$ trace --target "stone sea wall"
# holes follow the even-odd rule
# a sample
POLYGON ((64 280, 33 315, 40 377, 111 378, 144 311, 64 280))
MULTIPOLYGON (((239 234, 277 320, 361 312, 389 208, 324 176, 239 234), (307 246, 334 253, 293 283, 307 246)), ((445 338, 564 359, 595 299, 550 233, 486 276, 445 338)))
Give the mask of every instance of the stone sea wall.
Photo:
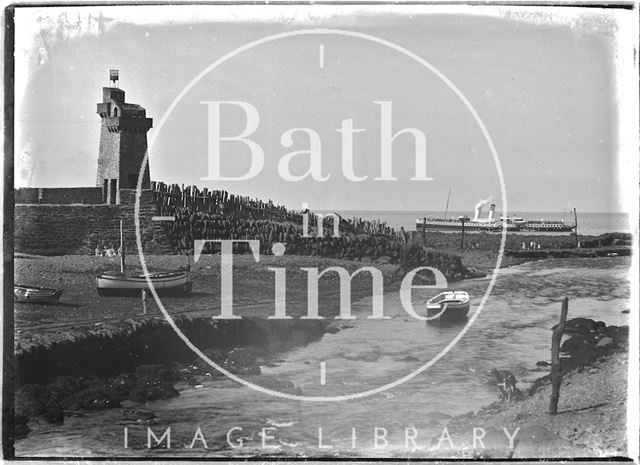
MULTIPOLYGON (((134 215, 135 190, 120 190, 121 205, 66 204, 16 204, 14 210, 14 230, 15 252, 43 255, 93 254, 97 245, 108 245, 112 244, 117 248, 120 242, 120 220, 123 220, 125 239, 128 251, 134 252, 136 247, 134 215)), ((143 246, 146 253, 173 253, 164 228, 150 219, 156 214, 157 208, 153 192, 144 191, 141 197, 140 216, 143 246)))
MULTIPOLYGON (((458 257, 422 247, 422 241, 414 242, 409 234, 396 231, 379 221, 328 217, 323 220, 324 234, 318 235, 318 216, 310 215, 307 235, 303 234, 302 215, 275 204, 232 195, 224 191, 210 191, 153 183, 151 190, 142 191, 140 202, 141 237, 144 252, 152 254, 191 253, 195 239, 228 239, 260 240, 261 254, 271 254, 274 243, 284 243, 286 254, 313 256, 351 260, 367 263, 400 263, 404 261, 417 266, 436 266, 450 279, 461 279, 465 271, 458 257), (175 221, 160 222, 150 219, 156 215, 174 217, 175 221), (333 221, 338 221, 338 235, 334 237, 333 221)), ((49 203, 25 203, 15 205, 15 252, 43 255, 94 254, 96 247, 118 247, 120 243, 120 219, 123 225, 127 253, 136 253, 135 220, 135 189, 120 189, 118 205, 49 203)), ((58 197, 62 199, 75 198, 80 191, 73 189, 65 196, 61 188, 58 197)), ((216 253, 220 248, 208 243, 203 253, 216 253)), ((236 253, 248 252, 248 246, 240 243, 235 249, 236 253)))
MULTIPOLYGON (((396 261, 400 259, 403 236, 382 222, 357 219, 340 219, 341 238, 302 238, 303 215, 299 212, 291 211, 280 205, 216 190, 198 189, 194 186, 183 187, 154 182, 151 189, 142 191, 140 205, 143 250, 147 253, 187 253, 192 248, 194 239, 260 239, 265 253, 270 253, 273 242, 286 242, 288 253, 352 259, 396 261), (157 215, 176 217, 176 222, 152 222, 151 217, 157 215)), ((119 204, 103 204, 101 188, 25 188, 16 190, 15 221, 15 252, 43 255, 93 254, 97 246, 117 248, 120 242, 119 225, 123 221, 127 251, 135 252, 136 246, 134 219, 135 189, 122 189, 118 191, 119 204)), ((318 216, 311 213, 309 217, 309 231, 314 235, 317 230, 318 216)), ((325 233, 332 230, 334 220, 330 217, 324 220, 325 233)))
POLYGON ((78 204, 87 204, 94 205, 103 203, 103 193, 101 188, 95 187, 78 187, 74 188, 19 188, 14 190, 14 200, 15 204, 78 204))
MULTIPOLYGON (((261 253, 270 254, 272 245, 277 242, 285 244, 287 254, 307 255, 367 261, 374 261, 386 256, 384 263, 400 261, 404 240, 404 236, 362 233, 346 223, 339 227, 339 237, 332 237, 333 227, 331 223, 326 222, 323 236, 316 236, 316 228, 309 228, 309 237, 303 237, 303 225, 265 220, 253 220, 229 216, 222 216, 193 210, 187 207, 164 206, 161 214, 176 217, 175 221, 167 224, 166 228, 174 249, 180 253, 190 251, 195 239, 255 239, 261 242, 261 253)), ((205 252, 214 250, 210 247, 205 252)))

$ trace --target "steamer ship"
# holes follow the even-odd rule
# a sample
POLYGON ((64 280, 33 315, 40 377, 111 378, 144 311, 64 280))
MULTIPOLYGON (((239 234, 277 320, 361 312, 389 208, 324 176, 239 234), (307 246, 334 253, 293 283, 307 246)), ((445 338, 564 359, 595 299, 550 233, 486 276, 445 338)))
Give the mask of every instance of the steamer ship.
POLYGON ((567 224, 562 220, 546 220, 543 219, 539 220, 533 220, 525 221, 520 229, 521 231, 546 232, 569 232, 575 229, 576 225, 567 224))
POLYGON ((495 204, 491 204, 488 216, 485 218, 480 218, 482 208, 481 204, 476 206, 474 218, 472 219, 468 216, 460 216, 457 218, 439 218, 431 216, 416 219, 416 230, 425 230, 427 229, 445 231, 460 231, 464 228, 465 231, 477 231, 498 232, 502 230, 505 225, 508 232, 568 232, 573 231, 576 227, 577 221, 573 224, 568 224, 561 220, 526 220, 519 216, 496 219, 494 218, 495 208, 495 204))
POLYGON ((519 218, 507 218, 506 220, 502 218, 498 220, 494 218, 495 208, 495 204, 491 204, 489 215, 485 218, 480 218, 481 211, 481 207, 476 207, 474 218, 472 219, 468 216, 460 216, 457 218, 439 218, 431 216, 416 219, 416 230, 428 229, 432 229, 448 231, 459 231, 463 229, 467 231, 501 231, 506 223, 507 231, 516 231, 520 230, 520 225, 516 220, 519 218))

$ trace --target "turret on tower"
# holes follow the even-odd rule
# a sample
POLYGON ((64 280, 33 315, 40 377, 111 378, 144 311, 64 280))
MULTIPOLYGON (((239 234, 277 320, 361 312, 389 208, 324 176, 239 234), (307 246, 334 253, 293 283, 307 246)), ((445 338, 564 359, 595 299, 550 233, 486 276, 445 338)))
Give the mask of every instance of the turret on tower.
MULTIPOLYGON (((146 109, 139 105, 125 102, 125 92, 118 87, 118 70, 110 70, 111 87, 103 87, 103 102, 97 104, 97 112, 102 120, 101 127, 97 177, 97 186, 103 188, 103 196, 105 203, 119 203, 118 189, 136 189, 142 165, 147 149, 147 132, 152 126, 152 118, 146 118, 146 109)), ((149 164, 146 160, 142 180, 142 189, 150 189, 149 164)))

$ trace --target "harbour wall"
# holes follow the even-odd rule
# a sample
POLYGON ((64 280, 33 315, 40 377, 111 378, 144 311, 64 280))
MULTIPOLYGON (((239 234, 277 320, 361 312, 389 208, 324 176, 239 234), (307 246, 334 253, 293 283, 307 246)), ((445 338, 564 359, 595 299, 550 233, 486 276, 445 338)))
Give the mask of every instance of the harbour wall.
MULTIPOLYGON (((14 252, 42 255, 93 254, 97 245, 108 246, 112 243, 116 249, 120 243, 120 220, 122 220, 127 249, 132 253, 136 250, 135 224, 134 219, 135 190, 120 190, 119 194, 121 201, 120 205, 104 204, 70 204, 65 201, 77 198, 78 192, 65 192, 61 189, 50 197, 59 203, 16 203, 14 210, 14 252)), ((165 228, 150 219, 157 213, 155 194, 150 191, 143 191, 141 195, 140 210, 141 236, 144 253, 173 253, 165 228)), ((27 196, 21 194, 23 199, 27 196)))
POLYGON ((103 203, 103 192, 101 188, 95 187, 77 187, 75 188, 19 188, 14 190, 14 200, 15 204, 55 204, 59 205, 82 204, 95 205, 103 203))
MULTIPOLYGON (((330 217, 323 219, 324 234, 318 234, 318 216, 310 213, 308 232, 311 237, 306 237, 303 230, 303 216, 282 206, 221 191, 202 189, 152 182, 150 190, 142 190, 140 202, 140 218, 144 253, 190 253, 195 239, 252 239, 261 241, 262 253, 270 253, 273 243, 281 242, 286 245, 288 254, 310 255, 366 261, 398 262, 401 258, 408 238, 379 221, 347 220, 330 217), (175 217, 174 222, 152 222, 151 217, 157 215, 175 217), (332 237, 334 221, 338 221, 339 237, 332 237)), ((136 246, 134 215, 135 190, 119 189, 116 204, 102 204, 102 188, 70 188, 66 189, 17 189, 16 194, 14 238, 16 252, 43 255, 93 254, 97 246, 107 247, 112 243, 116 249, 120 243, 119 224, 123 221, 125 240, 128 251, 135 252, 136 246)))

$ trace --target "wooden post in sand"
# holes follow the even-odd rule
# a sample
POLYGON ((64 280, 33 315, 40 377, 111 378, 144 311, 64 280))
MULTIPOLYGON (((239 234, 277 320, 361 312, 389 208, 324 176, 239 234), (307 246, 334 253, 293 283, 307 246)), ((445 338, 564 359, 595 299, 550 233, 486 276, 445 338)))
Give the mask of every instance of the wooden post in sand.
POLYGON ((125 274, 126 270, 125 261, 125 248, 124 239, 123 226, 123 222, 124 221, 120 220, 120 244, 121 254, 120 258, 121 266, 121 274, 125 274))
POLYGON ((562 382, 562 372, 559 354, 561 341, 564 330, 568 309, 568 298, 565 297, 562 304, 560 319, 559 324, 553 332, 552 337, 552 364, 551 369, 552 391, 549 408, 549 412, 552 416, 557 414, 557 407, 559 399, 561 380, 562 382))
POLYGON ((423 217, 422 225, 423 239, 423 243, 425 246, 427 242, 426 239, 426 217, 423 217))
POLYGON ((142 299, 143 315, 146 315, 147 313, 147 294, 145 289, 142 289, 141 294, 142 299))

